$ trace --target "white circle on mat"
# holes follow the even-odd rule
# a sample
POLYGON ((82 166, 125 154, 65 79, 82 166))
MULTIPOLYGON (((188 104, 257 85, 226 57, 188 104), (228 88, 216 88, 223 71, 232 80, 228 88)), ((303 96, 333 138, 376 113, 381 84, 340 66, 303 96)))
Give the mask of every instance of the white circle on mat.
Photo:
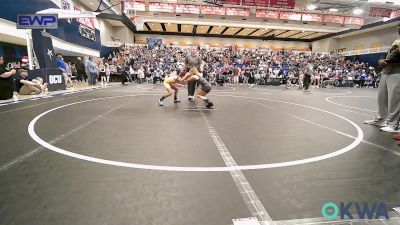
POLYGON ((305 159, 275 163, 248 165, 242 165, 230 167, 198 167, 176 166, 165 166, 142 164, 132 163, 103 159, 80 154, 65 150, 55 146, 45 141, 38 136, 35 131, 35 125, 38 120, 47 114, 62 108, 78 104, 102 100, 127 97, 146 96, 150 94, 139 94, 137 95, 127 95, 107 97, 98 98, 76 102, 63 105, 44 112, 35 117, 29 124, 28 128, 28 132, 32 139, 44 147, 55 152, 74 158, 101 164, 123 167, 149 170, 170 171, 193 172, 220 172, 227 171, 248 170, 252 170, 274 168, 293 166, 315 162, 335 157, 341 155, 350 151, 360 144, 363 139, 363 133, 360 127, 352 121, 340 115, 321 109, 296 103, 282 101, 278 100, 244 96, 228 95, 220 95, 216 94, 215 96, 241 98, 268 101, 293 105, 311 109, 326 113, 337 117, 351 124, 357 131, 357 136, 352 143, 340 149, 330 153, 305 159))

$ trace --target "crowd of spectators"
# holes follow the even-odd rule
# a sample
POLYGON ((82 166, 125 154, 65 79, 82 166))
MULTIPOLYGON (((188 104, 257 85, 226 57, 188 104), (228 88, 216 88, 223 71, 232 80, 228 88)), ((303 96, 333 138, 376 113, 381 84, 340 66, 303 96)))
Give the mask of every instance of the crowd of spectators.
MULTIPOLYGON (((270 78, 278 78, 278 81, 287 86, 294 84, 300 87, 304 85, 308 87, 308 83, 317 87, 327 87, 339 84, 343 80, 352 80, 359 87, 377 87, 379 77, 374 67, 362 62, 345 60, 343 56, 333 53, 327 54, 282 50, 276 51, 268 49, 241 49, 231 47, 227 48, 198 48, 198 53, 204 62, 203 76, 213 84, 222 85, 226 83, 250 85, 259 84, 267 84, 270 78), (310 80, 304 84, 303 84, 303 80, 310 80)), ((162 82, 165 77, 174 74, 179 74, 184 65, 184 59, 190 52, 190 48, 165 45, 161 45, 150 48, 146 45, 122 46, 119 51, 115 51, 105 58, 97 59, 90 57, 84 61, 80 56, 74 61, 65 62, 62 55, 57 55, 57 64, 63 75, 67 88, 72 88, 74 84, 73 80, 90 85, 95 85, 99 80, 104 88, 109 84, 111 76, 115 76, 124 84, 128 82, 147 83, 162 82)), ((25 69, 19 70, 5 70, 1 57, 0 62, 2 68, 0 80, 3 89, 12 88, 14 94, 10 97, 9 90, 6 95, 1 89, 1 99, 8 99, 23 94, 38 94, 46 92, 46 86, 41 79, 31 79, 25 75, 25 69), (12 77, 15 81, 16 76, 18 84, 11 85, 12 77)))
MULTIPOLYGON (((239 49, 230 47, 221 49, 211 48, 199 48, 198 52, 205 63, 203 75, 211 82, 215 84, 231 83, 236 84, 240 83, 247 84, 266 84, 268 78, 281 78, 283 85, 289 79, 294 83, 301 85, 303 78, 306 73, 310 73, 311 85, 318 87, 325 87, 331 85, 335 85, 337 81, 346 80, 353 80, 357 87, 377 87, 379 77, 374 67, 362 62, 353 62, 344 59, 344 57, 338 54, 326 54, 292 51, 283 50, 277 51, 266 49, 239 49)), ((104 59, 105 63, 110 66, 111 74, 123 74, 126 81, 149 82, 154 82, 162 81, 165 76, 171 74, 179 74, 184 64, 184 58, 190 52, 190 48, 174 47, 175 46, 161 45, 150 49, 145 45, 137 45, 123 47, 118 53, 114 52, 104 59)))

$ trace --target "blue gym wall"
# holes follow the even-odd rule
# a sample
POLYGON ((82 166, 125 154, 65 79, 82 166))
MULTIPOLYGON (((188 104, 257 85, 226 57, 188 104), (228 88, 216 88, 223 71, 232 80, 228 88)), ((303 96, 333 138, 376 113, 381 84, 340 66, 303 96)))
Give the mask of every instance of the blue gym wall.
POLYGON ((10 62, 21 62, 21 60, 23 56, 27 56, 27 50, 26 46, 17 45, 13 44, 0 42, 0 56, 3 56, 6 64, 10 62))
MULTIPOLYGON (((16 22, 16 15, 25 13, 28 14, 32 14, 38 11, 50 8, 60 8, 50 0, 0 0, 1 4, 0 11, 0 18, 2 18, 11 21, 16 22)), ((100 31, 96 29, 95 32, 96 37, 96 41, 93 41, 80 36, 79 31, 79 25, 74 18, 70 24, 66 19, 60 19, 58 24, 59 29, 53 30, 47 30, 50 34, 68 42, 76 44, 93 49, 101 51, 102 47, 100 40, 100 31)))
POLYGON ((386 53, 375 53, 371 54, 356 55, 352 56, 345 56, 346 60, 354 61, 365 62, 370 64, 368 65, 377 66, 378 66, 378 61, 384 57, 386 53))

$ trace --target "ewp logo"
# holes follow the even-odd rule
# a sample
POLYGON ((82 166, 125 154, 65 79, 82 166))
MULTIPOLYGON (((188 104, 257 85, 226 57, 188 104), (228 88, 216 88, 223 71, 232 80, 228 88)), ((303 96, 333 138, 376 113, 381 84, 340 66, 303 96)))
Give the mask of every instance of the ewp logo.
POLYGON ((387 209, 386 204, 381 202, 377 203, 373 203, 371 207, 366 203, 361 204, 357 202, 353 203, 346 203, 340 202, 340 209, 334 202, 326 202, 322 207, 322 216, 328 220, 332 220, 336 218, 340 213, 340 219, 355 219, 350 211, 353 205, 354 205, 356 211, 359 219, 378 219, 383 217, 389 220, 389 217, 387 209))
POLYGON ((17 28, 20 29, 57 29, 58 27, 58 18, 57 14, 48 14, 44 15, 34 14, 18 14, 17 17, 17 28))

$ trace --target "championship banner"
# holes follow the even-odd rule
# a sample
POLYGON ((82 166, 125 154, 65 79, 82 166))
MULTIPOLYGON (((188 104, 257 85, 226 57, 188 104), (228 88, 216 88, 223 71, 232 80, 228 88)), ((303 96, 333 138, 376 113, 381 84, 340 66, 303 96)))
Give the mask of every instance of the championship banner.
POLYGON ((288 20, 293 20, 300 21, 302 16, 302 13, 296 12, 289 12, 281 11, 279 15, 280 20, 281 19, 288 20))
MULTIPOLYGON (((83 37, 93 41, 96 41, 95 28, 95 18, 76 18, 76 22, 80 24, 79 27, 79 34, 83 37)), ((76 11, 81 11, 79 7, 73 6, 73 9, 76 11)))
POLYGON ((136 2, 132 1, 125 1, 124 4, 124 9, 127 10, 144 11, 146 11, 145 6, 146 6, 145 2, 135 1, 136 2))
POLYGON ((364 23, 364 19, 360 17, 345 17, 345 19, 344 24, 349 25, 358 25, 362 26, 364 23))
POLYGON ((329 15, 324 15, 324 19, 323 20, 324 22, 333 23, 343 24, 344 22, 344 18, 343 16, 329 15))
MULTIPOLYGON (((72 10, 72 3, 70 1, 66 0, 61 0, 61 9, 66 10, 72 10)), ((71 23, 72 21, 72 19, 67 19, 68 23, 71 23)))
POLYGON ((323 15, 321 14, 307 13, 303 13, 302 16, 302 21, 315 22, 323 22, 323 15))
POLYGON ((288 8, 293 9, 295 6, 295 0, 269 0, 269 5, 268 5, 269 7, 280 8, 288 8))
POLYGON ((95 29, 95 23, 94 18, 76 18, 76 20, 77 22, 86 26, 92 29, 95 29))
POLYGON ((383 8, 375 7, 371 7, 370 10, 370 14, 368 14, 372 17, 385 17, 389 18, 391 16, 392 10, 393 9, 383 8))
POLYGON ((268 10, 260 9, 256 9, 256 17, 266 18, 273 19, 279 19, 279 11, 268 10))
POLYGON ((217 3, 222 4, 236 5, 240 5, 241 4, 241 0, 218 0, 217 3))
POLYGON ((175 7, 175 11, 176 13, 187 14, 200 14, 201 8, 201 6, 199 5, 181 4, 176 4, 175 7))
POLYGON ((259 6, 266 7, 268 4, 268 0, 242 0, 242 4, 244 5, 255 6, 259 6))
POLYGON ((391 13, 390 19, 391 19, 395 18, 400 17, 400 9, 396 10, 391 13))
POLYGON ((235 8, 230 7, 226 8, 226 15, 229 16, 243 16, 248 17, 250 14, 250 9, 248 8, 235 8))
POLYGON ((225 8, 223 7, 206 6, 201 6, 201 12, 202 14, 219 15, 225 15, 225 8))
POLYGON ((152 12, 160 12, 171 13, 175 13, 175 6, 174 4, 166 3, 154 2, 150 2, 148 3, 149 7, 149 11, 152 12))
MULTIPOLYGON (((95 29, 95 18, 76 18, 76 22, 84 25, 90 28, 95 29)), ((81 11, 79 7, 73 6, 74 10, 77 11, 81 11)))

